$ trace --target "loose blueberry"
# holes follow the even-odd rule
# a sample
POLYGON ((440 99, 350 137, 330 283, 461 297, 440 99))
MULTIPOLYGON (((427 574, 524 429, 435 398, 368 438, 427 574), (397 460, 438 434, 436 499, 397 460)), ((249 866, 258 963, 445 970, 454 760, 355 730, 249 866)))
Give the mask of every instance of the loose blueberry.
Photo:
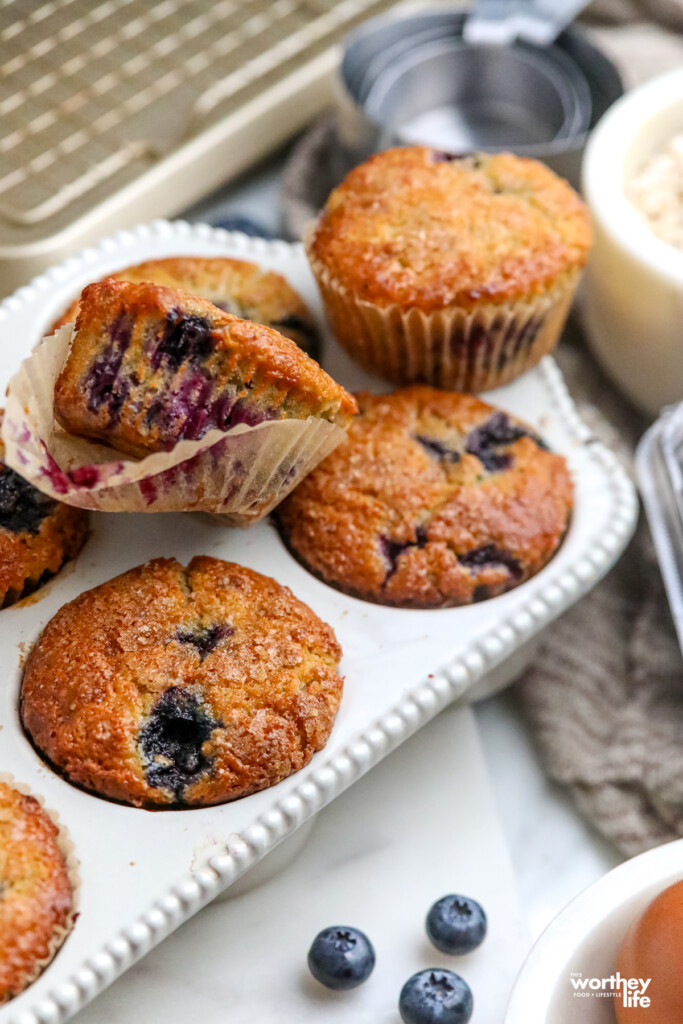
POLYGON ((0 528, 16 533, 25 533, 38 534, 42 521, 55 509, 55 502, 31 485, 15 472, 0 464, 0 528))
POLYGON ((314 977, 323 985, 334 990, 351 990, 366 981, 374 968, 376 958, 374 948, 365 934, 354 927, 331 927, 323 930, 316 937, 308 953, 308 966, 314 977))
POLYGON ((404 1024, 466 1024, 470 1021, 473 1010, 473 998, 469 986, 459 975, 449 970, 435 969, 427 969, 415 974, 405 983, 399 998, 399 1013, 404 1024))
POLYGON ((426 928, 429 939, 436 948, 442 952, 454 956, 465 955, 479 946, 485 938, 487 930, 487 920, 484 911, 479 903, 468 897, 453 894, 443 897, 432 906, 426 918, 426 928))

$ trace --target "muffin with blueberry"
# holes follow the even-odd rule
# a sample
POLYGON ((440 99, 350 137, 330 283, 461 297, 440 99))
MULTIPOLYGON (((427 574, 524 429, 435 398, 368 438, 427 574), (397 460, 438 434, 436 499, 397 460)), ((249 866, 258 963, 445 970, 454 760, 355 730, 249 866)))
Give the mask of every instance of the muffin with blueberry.
POLYGON ((54 955, 67 933, 73 904, 73 894, 66 863, 59 846, 57 828, 34 798, 22 794, 4 783, 0 783, 0 1003, 4 1003, 21 992, 35 978, 54 955))
POLYGON ((591 232, 588 213, 576 193, 542 163, 508 154, 474 154, 456 158, 424 147, 404 147, 381 152, 353 170, 329 198, 307 242, 308 257, 323 297, 329 322, 339 341, 362 366, 398 384, 422 381, 446 388, 471 392, 493 388, 513 380, 555 347, 590 248, 591 232))
MULTIPOLYGON (((0 461, 0 607, 5 607, 32 593, 56 574, 65 562, 75 557, 83 545, 87 535, 87 512, 59 502, 45 495, 0 461)), ((4 458, 4 446, 0 438, 0 459, 4 458)))
POLYGON ((198 440, 211 430, 225 431, 242 424, 253 426, 272 420, 317 418, 345 427, 356 409, 354 399, 291 340, 272 329, 237 317, 190 293, 149 283, 133 283, 108 279, 86 287, 82 294, 75 329, 65 362, 54 386, 54 417, 69 434, 101 442, 126 454, 139 457, 173 448, 181 440, 198 440))
MULTIPOLYGON (((150 282, 172 288, 177 288, 208 299, 213 305, 242 319, 250 320, 271 327, 292 340, 311 357, 318 359, 320 352, 320 339, 314 319, 300 295, 293 289, 282 275, 245 260, 217 257, 181 256, 149 261, 126 268, 111 275, 112 279, 133 282, 150 282)), ((76 299, 51 328, 52 333, 65 323, 76 323, 80 299, 76 299)))
POLYGON ((340 701, 343 683, 337 671, 341 652, 332 629, 276 581, 233 563, 197 556, 185 567, 172 559, 156 559, 86 592, 60 609, 48 624, 28 658, 21 694, 21 715, 24 726, 39 751, 72 782, 98 794, 137 806, 180 807, 218 804, 270 787, 303 767, 327 742, 340 701))
POLYGON ((379 603, 407 607, 441 607, 466 604, 495 596, 516 587, 539 571, 555 553, 567 529, 572 506, 572 484, 565 458, 551 452, 528 425, 475 397, 416 385, 385 395, 358 394, 360 414, 351 425, 348 439, 319 465, 278 508, 278 520, 286 543, 308 569, 326 582, 354 596, 379 603))

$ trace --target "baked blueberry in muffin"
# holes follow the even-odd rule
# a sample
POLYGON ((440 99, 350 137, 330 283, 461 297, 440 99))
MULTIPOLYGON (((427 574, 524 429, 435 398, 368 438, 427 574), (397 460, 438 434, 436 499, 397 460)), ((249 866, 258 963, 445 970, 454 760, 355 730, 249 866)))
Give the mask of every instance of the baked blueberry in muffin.
MULTIPOLYGON (((304 301, 280 274, 263 268, 249 261, 217 257, 192 257, 188 256, 154 260, 126 268, 112 275, 112 279, 134 282, 150 282, 172 288, 177 288, 207 299, 219 308, 238 317, 271 327, 290 338, 312 358, 318 359, 320 354, 320 337, 314 320, 304 301)), ((79 300, 77 298, 52 327, 51 332, 66 323, 75 323, 78 314, 79 300)))
MULTIPOLYGON (((57 573, 64 563, 78 554, 87 536, 87 512, 58 502, 40 492, 0 460, 0 606, 6 607, 35 591, 57 573)), ((0 459, 4 456, 4 446, 0 439, 0 459)))
POLYGON ((472 396, 416 385, 385 395, 358 394, 360 414, 351 424, 348 439, 303 480, 278 509, 278 522, 291 551, 317 576, 346 592, 376 602, 408 607, 439 607, 464 604, 501 594, 535 575, 555 553, 567 528, 572 504, 572 485, 565 458, 550 452, 528 425, 472 396))
POLYGON ((238 565, 208 557, 197 557, 185 568, 173 559, 156 559, 84 593, 63 608, 51 619, 28 659, 21 693, 21 713, 25 728, 39 750, 73 782, 103 796, 138 806, 180 807, 217 804, 266 788, 302 768, 327 741, 341 699, 342 681, 336 670, 342 653, 331 628, 278 582, 238 565))
POLYGON ((199 439, 212 428, 224 431, 240 424, 255 425, 273 419, 318 417, 345 426, 356 409, 354 399, 291 341, 272 329, 236 317, 191 294, 148 283, 132 283, 108 279, 87 287, 82 293, 75 333, 63 368, 55 383, 55 417, 70 434, 101 441, 134 457, 169 450, 182 439, 199 439))
POLYGON ((50 960, 66 935, 73 899, 66 863, 59 848, 57 828, 34 798, 22 794, 4 783, 0 783, 0 1003, 4 1003, 21 992, 50 960))

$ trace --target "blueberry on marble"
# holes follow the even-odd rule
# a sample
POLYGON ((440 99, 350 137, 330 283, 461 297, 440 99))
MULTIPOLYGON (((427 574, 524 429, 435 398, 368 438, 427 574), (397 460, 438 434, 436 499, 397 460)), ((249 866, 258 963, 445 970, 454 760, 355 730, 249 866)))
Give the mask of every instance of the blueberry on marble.
POLYGON ((176 634, 176 638, 180 643, 192 645, 199 652, 201 660, 205 659, 218 645, 223 640, 228 638, 234 634, 234 628, 226 624, 215 624, 215 625, 203 628, 183 630, 179 629, 176 634))
POLYGON ((419 443, 430 455, 440 461, 451 463, 457 463, 461 458, 460 453, 456 451, 442 440, 429 437, 425 435, 415 435, 415 438, 419 443))
POLYGON ((473 999, 471 991, 464 979, 454 972, 443 969, 427 969, 414 974, 404 985, 399 998, 399 1013, 404 1024, 466 1024, 470 1021, 473 1011, 473 999))
POLYGON ((459 563, 475 572, 479 569, 494 566, 505 566, 515 578, 520 578, 522 571, 519 560, 507 550, 499 548, 494 544, 490 543, 479 547, 457 556, 459 563))
POLYGON ((172 791, 177 800, 181 800, 185 789, 210 769, 212 761, 202 751, 203 745, 221 723, 213 719, 197 696, 180 687, 171 687, 162 693, 155 704, 139 736, 139 744, 145 765, 146 782, 151 786, 172 791))
POLYGON ((452 894, 443 897, 432 905, 426 919, 426 928, 429 939, 436 948, 444 953, 455 956, 464 955, 476 949, 484 940, 487 930, 487 920, 484 910, 478 902, 466 896, 452 894))
POLYGON ((207 358, 213 349, 212 329, 209 321, 204 317, 192 314, 186 315, 175 309, 167 314, 161 337, 151 357, 151 365, 154 370, 158 369, 162 362, 172 370, 176 370, 185 362, 197 362, 207 358))
POLYGON ((25 533, 38 534, 42 522, 53 510, 55 506, 54 500, 36 489, 13 470, 0 465, 0 528, 16 533, 25 533))
POLYGON ((315 938, 308 953, 308 966, 314 977, 323 985, 333 990, 350 990, 365 982, 374 968, 376 959, 374 948, 366 935, 358 929, 351 927, 337 927, 324 928, 315 938))

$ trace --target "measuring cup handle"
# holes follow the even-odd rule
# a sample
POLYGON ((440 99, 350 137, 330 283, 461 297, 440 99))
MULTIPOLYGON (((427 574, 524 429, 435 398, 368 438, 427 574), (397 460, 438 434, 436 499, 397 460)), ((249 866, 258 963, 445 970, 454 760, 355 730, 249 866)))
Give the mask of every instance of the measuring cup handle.
POLYGON ((560 33, 578 14, 586 6, 587 0, 477 0, 465 23, 463 34, 466 41, 471 44, 507 45, 520 38, 539 45, 547 45, 553 42, 560 33))

